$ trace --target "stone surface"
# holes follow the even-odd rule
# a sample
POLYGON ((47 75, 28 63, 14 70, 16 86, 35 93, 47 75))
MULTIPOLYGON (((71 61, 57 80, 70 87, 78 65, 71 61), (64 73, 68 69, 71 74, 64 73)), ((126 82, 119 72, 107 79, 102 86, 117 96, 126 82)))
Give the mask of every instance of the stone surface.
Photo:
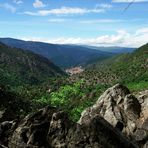
POLYGON ((103 93, 103 94, 93 106, 89 108, 82 112, 82 116, 78 122, 80 124, 90 124, 91 120, 92 119, 96 116, 98 116, 102 117, 110 123, 111 125, 119 130, 130 139, 134 140, 136 142, 141 145, 139 141, 143 141, 142 146, 142 148, 144 144, 148 139, 147 133, 148 129, 148 91, 144 91, 140 93, 135 96, 131 94, 127 88, 119 84, 116 84, 116 85, 110 88, 103 93), (133 135, 135 135, 134 139, 133 135))
POLYGON ((142 91, 135 94, 135 95, 140 103, 141 105, 142 110, 141 113, 141 120, 142 118, 141 123, 143 121, 144 122, 148 117, 148 90, 144 90, 146 91, 142 91))
POLYGON ((87 109, 83 112, 81 117, 79 121, 80 124, 85 123, 86 125, 87 121, 89 124, 90 119, 94 118, 97 114, 98 115, 102 117, 106 120, 112 125, 117 128, 121 131, 127 135, 130 135, 136 128, 136 122, 139 118, 141 111, 141 106, 138 100, 134 96, 130 94, 129 90, 125 87, 119 84, 118 84, 114 86, 105 91, 105 92, 98 100, 95 105, 87 109))
POLYGON ((13 133, 13 132, 17 126, 17 123, 19 122, 15 121, 4 121, 6 122, 2 122, 0 125, 0 146, 3 147, 5 146, 3 145, 7 146, 9 141, 9 139, 13 133))
POLYGON ((64 147, 73 148, 81 148, 86 147, 91 148, 112 147, 127 147, 125 148, 132 147, 137 147, 131 143, 119 132, 115 129, 106 121, 102 118, 100 117, 96 117, 93 119, 92 120, 89 125, 81 125, 70 122, 66 115, 63 112, 53 113, 53 117, 51 121, 48 135, 48 139, 51 147, 53 147, 57 148, 61 147, 66 148, 64 147))
POLYGON ((35 113, 31 114, 27 116, 19 123, 15 129, 12 127, 13 122, 8 121, 1 123, 1 127, 2 125, 6 126, 6 130, 1 130, 3 133, 3 135, 0 133, 1 136, 4 136, 7 141, 0 139, 0 144, 7 146, 10 148, 120 148, 118 147, 127 148, 136 148, 136 145, 135 145, 122 135, 118 130, 113 127, 105 120, 101 117, 97 116, 91 120, 90 125, 85 125, 87 124, 82 125, 75 123, 68 119, 68 118, 67 114, 54 108, 49 107, 45 107, 47 108, 42 109, 35 113), (7 133, 9 133, 8 135, 7 137, 7 133))
POLYGON ((21 147, 33 146, 42 147, 48 147, 47 136, 48 131, 51 119, 53 114, 57 109, 51 107, 47 107, 45 108, 40 110, 36 112, 25 117, 20 123, 13 133, 12 137, 10 138, 9 145, 10 148, 21 147))
POLYGON ((0 120, 2 118, 5 111, 3 110, 1 111, 0 112, 0 120))
POLYGON ((148 120, 146 112, 147 112, 147 93, 140 99, 139 95, 133 96, 126 87, 119 84, 117 84, 104 92, 103 94, 93 106, 87 109, 83 112, 81 117, 77 124, 71 121, 66 113, 53 107, 46 107, 34 113, 30 114, 23 119, 19 119, 12 121, 5 121, 0 124, 0 147, 19 148, 121 148, 119 147, 126 148, 148 148, 148 120))

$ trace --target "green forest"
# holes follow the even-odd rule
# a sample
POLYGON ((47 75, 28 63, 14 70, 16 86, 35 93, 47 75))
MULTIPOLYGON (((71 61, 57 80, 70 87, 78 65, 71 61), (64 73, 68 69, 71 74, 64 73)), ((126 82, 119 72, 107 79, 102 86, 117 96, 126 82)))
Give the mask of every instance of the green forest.
POLYGON ((48 105, 57 107, 67 112, 70 117, 73 121, 77 121, 80 116, 82 111, 86 108, 94 104, 101 94, 108 88, 114 84, 119 83, 123 84, 129 88, 133 92, 144 90, 148 88, 148 60, 148 44, 145 45, 137 49, 132 53, 116 55, 110 58, 99 61, 87 66, 84 72, 74 75, 70 76, 65 73, 49 61, 30 52, 8 47, 5 45, 1 44, 0 49, 1 54, 0 75, 0 89, 3 93, 0 95, 5 95, 4 100, 1 100, 0 109, 7 108, 8 102, 13 105, 14 114, 15 113, 24 115, 30 112, 36 111, 38 109, 48 105), (14 55, 10 57, 12 50, 14 55), (45 71, 42 69, 46 69, 45 71))

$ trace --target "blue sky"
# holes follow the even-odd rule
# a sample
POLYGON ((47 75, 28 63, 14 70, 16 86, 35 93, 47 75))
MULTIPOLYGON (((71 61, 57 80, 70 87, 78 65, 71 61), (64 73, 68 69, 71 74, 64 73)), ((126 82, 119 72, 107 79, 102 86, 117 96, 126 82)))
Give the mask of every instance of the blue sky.
POLYGON ((41 41, 45 42, 63 44, 84 44, 98 46, 118 46, 137 47, 148 42, 148 0, 135 0, 133 4, 125 11, 127 7, 132 0, 0 0, 0 37, 10 37, 27 40, 41 41))

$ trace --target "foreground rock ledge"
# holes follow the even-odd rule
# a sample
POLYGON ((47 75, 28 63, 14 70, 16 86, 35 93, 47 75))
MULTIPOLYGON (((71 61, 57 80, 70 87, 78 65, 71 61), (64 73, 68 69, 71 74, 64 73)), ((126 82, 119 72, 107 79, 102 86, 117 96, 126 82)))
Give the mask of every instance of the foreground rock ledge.
POLYGON ((127 88, 123 86, 118 84, 107 90, 98 100, 94 106, 84 111, 78 123, 72 122, 64 112, 52 107, 46 107, 38 111, 27 116, 21 121, 16 120, 12 121, 6 121, 0 124, 0 147, 19 148, 131 148, 142 147, 146 148, 147 144, 147 120, 143 121, 140 128, 138 123, 141 116, 142 109, 141 105, 137 99, 133 96, 132 96, 127 88), (129 137, 132 139, 125 137, 125 133, 129 137), (133 127, 129 127, 130 124, 133 127), (136 133, 136 135, 133 134, 136 133))
POLYGON ((98 100, 92 107, 88 108, 84 111, 83 110, 80 120, 77 122, 80 124, 87 124, 89 125, 91 121, 94 117, 98 116, 102 117, 107 121, 114 127, 120 131, 127 137, 131 140, 133 140, 140 147, 148 148, 148 90, 136 94, 137 97, 131 94, 129 90, 124 86, 119 84, 116 84, 116 85, 108 89, 102 94, 98 100))

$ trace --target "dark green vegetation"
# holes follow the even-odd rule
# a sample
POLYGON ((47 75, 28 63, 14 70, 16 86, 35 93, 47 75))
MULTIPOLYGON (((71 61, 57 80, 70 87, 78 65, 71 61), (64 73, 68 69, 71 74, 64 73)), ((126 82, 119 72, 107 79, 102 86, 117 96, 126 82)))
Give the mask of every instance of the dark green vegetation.
POLYGON ((15 92, 9 91, 11 90, 7 87, 0 85, 0 117, 2 113, 4 117, 0 118, 0 123, 2 119, 2 121, 12 120, 16 118, 18 118, 19 115, 25 115, 31 111, 32 110, 30 104, 30 100, 27 100, 26 98, 15 92))
POLYGON ((49 105, 58 107, 67 112, 72 119, 72 120, 77 121, 79 118, 82 111, 89 106, 93 105, 93 103, 97 100, 101 93, 106 90, 108 86, 99 84, 94 87, 93 85, 92 87, 84 84, 86 83, 82 80, 80 80, 80 81, 62 86, 56 91, 50 93, 46 92, 44 95, 34 99, 34 104, 36 104, 36 106, 42 106, 49 105))
MULTIPOLYGON (((94 59, 95 64, 89 65, 84 72, 80 74, 67 77, 54 77, 60 74, 62 75, 61 71, 55 74, 47 73, 45 70, 44 64, 42 62, 38 64, 40 65, 42 63, 41 67, 41 72, 45 72, 49 76, 50 74, 50 79, 40 73, 42 77, 38 77, 38 80, 46 79, 46 81, 40 85, 33 86, 28 84, 27 86, 21 85, 28 81, 21 81, 20 80, 18 84, 19 76, 24 77, 26 70, 30 70, 28 74, 32 73, 31 69, 28 65, 27 69, 26 66, 29 64, 25 62, 23 64, 19 64, 20 60, 15 60, 15 65, 22 66, 24 71, 18 76, 14 78, 13 70, 14 64, 12 63, 11 67, 4 67, 3 63, 1 66, 3 66, 0 71, 5 70, 6 72, 1 75, 1 80, 6 80, 0 82, 6 84, 12 82, 16 83, 19 87, 10 88, 14 95, 14 92, 20 96, 23 96, 23 101, 29 102, 31 110, 32 111, 47 105, 56 106, 67 112, 74 121, 78 120, 82 111, 87 107, 92 105, 107 88, 114 84, 119 82, 123 83, 127 86, 133 91, 137 91, 145 89, 148 89, 148 43, 138 49, 132 53, 122 54, 105 60, 100 63, 100 60, 96 61, 94 59), (8 70, 11 79, 4 79, 7 75, 6 75, 8 70)), ((16 53, 15 52, 11 53, 11 50, 16 50, 20 55, 25 52, 19 49, 9 48, 8 53, 11 60, 7 59, 7 61, 13 61, 11 58, 16 59, 18 58, 9 55, 16 53)), ((33 61, 34 57, 38 56, 29 52, 28 51, 27 56, 29 55, 31 63, 33 61)), ((1 50, 2 48, 7 46, 1 44, 1 50)), ((23 109, 23 112, 27 112, 28 110, 23 109)), ((26 79, 30 78, 27 74, 26 79)), ((31 78, 28 82, 35 79, 31 78)), ((35 76, 37 76, 37 72, 35 72, 35 76)), ((4 60, 6 58, 0 58, 4 60)))
POLYGON ((96 59, 103 60, 101 59, 107 58, 115 54, 122 53, 130 52, 134 50, 133 48, 129 48, 113 47, 95 47, 87 46, 69 45, 62 45, 52 44, 40 42, 36 42, 26 41, 9 38, 0 38, 0 42, 2 42, 7 45, 13 47, 21 48, 25 50, 27 50, 26 49, 43 56, 49 59, 55 63, 57 65, 62 68, 67 68, 80 65, 83 66, 85 66, 90 63, 96 59), (117 51, 119 52, 114 52, 117 51))
POLYGON ((66 74, 58 67, 52 63, 52 62, 45 58, 33 53, 29 51, 25 51, 20 49, 14 48, 9 47, 1 43, 0 44, 0 84, 14 86, 29 85, 33 85, 40 84, 52 78, 53 77, 58 77, 64 75, 66 74))
POLYGON ((113 57, 102 62, 97 62, 94 64, 89 66, 83 73, 76 75, 70 77, 66 79, 69 81, 65 82, 69 85, 62 86, 55 92, 50 93, 52 94, 42 96, 40 99, 36 100, 38 102, 36 103, 50 104, 59 107, 63 109, 69 113, 73 120, 78 120, 80 116, 80 113, 87 107, 92 105, 106 89, 116 83, 122 83, 129 87, 131 91, 138 91, 146 89, 148 89, 148 70, 147 72, 148 66, 148 44, 147 44, 136 50, 135 52, 127 54, 123 54, 113 57))
POLYGON ((119 82, 122 83, 123 83, 128 86, 131 90, 137 90, 141 89, 148 88, 148 44, 146 44, 138 49, 132 53, 118 55, 108 59, 102 62, 97 62, 93 65, 91 65, 86 69, 84 73, 79 74, 79 76, 70 77, 71 81, 74 81, 82 78, 85 79, 86 83, 92 86, 93 85, 95 85, 99 83, 104 84, 108 84, 112 85, 119 82))

